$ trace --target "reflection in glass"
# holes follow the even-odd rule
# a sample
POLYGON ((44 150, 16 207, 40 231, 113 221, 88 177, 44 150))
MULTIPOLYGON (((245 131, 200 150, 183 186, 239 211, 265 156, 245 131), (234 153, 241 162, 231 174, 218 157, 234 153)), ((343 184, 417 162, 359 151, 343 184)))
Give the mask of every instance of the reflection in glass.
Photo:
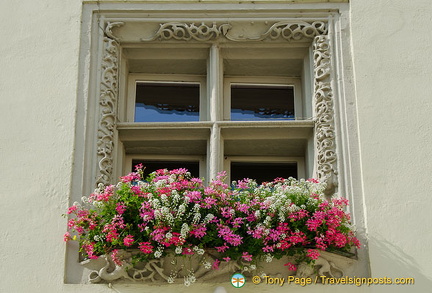
POLYGON ((199 121, 199 111, 200 85, 196 83, 164 82, 141 82, 136 84, 135 118, 135 122, 169 122, 192 121, 199 121))
POLYGON ((286 178, 290 177, 297 178, 297 163, 277 163, 255 162, 231 162, 231 180, 241 180, 245 178, 255 179, 259 185, 263 182, 270 182, 279 177, 286 178))
POLYGON ((231 120, 256 120, 279 119, 294 119, 295 115, 294 110, 294 89, 292 86, 280 85, 265 85, 243 84, 231 84, 231 120))

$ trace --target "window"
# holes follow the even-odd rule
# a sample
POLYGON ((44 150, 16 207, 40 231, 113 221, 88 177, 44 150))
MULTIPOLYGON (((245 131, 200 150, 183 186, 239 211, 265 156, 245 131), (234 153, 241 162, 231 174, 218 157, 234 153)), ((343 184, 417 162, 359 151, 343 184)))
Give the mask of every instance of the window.
MULTIPOLYGON (((355 133, 348 139, 356 125, 355 116, 349 116, 356 102, 349 94, 352 89, 350 78, 350 39, 341 37, 349 30, 348 3, 269 3, 262 1, 241 4, 225 3, 169 3, 87 3, 83 5, 81 56, 78 97, 77 131, 72 195, 90 194, 98 183, 108 184, 116 182, 118 177, 131 170, 133 162, 143 162, 150 169, 164 165, 171 166, 186 165, 207 179, 214 178, 219 171, 226 170, 232 180, 245 176, 265 181, 263 169, 270 177, 283 176, 314 177, 329 183, 327 193, 329 197, 337 191, 344 195, 354 186, 356 154, 350 154, 349 146, 355 145, 355 133), (152 96, 145 95, 152 91, 152 96)), ((81 283, 82 269, 73 266, 77 251, 68 254, 67 282, 81 283)))

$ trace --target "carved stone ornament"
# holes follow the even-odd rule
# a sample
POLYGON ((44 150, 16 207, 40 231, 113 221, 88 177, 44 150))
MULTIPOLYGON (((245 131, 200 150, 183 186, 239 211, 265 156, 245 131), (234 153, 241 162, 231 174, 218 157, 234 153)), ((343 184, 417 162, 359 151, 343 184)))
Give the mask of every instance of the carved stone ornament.
POLYGON ((347 271, 357 260, 339 255, 326 252, 321 252, 321 256, 316 260, 315 265, 310 265, 303 263, 299 265, 297 271, 289 271, 284 264, 294 261, 288 257, 280 259, 274 259, 270 262, 259 262, 256 266, 241 260, 232 260, 228 262, 221 261, 218 269, 212 269, 211 265, 217 258, 217 256, 206 251, 203 255, 184 256, 170 256, 132 265, 130 258, 134 252, 121 250, 122 257, 127 260, 120 265, 115 263, 109 255, 102 256, 97 259, 83 261, 81 264, 88 269, 88 282, 92 283, 109 282, 141 282, 151 284, 175 283, 200 282, 212 282, 216 283, 227 282, 234 273, 241 273, 245 275, 249 281, 252 276, 268 276, 272 277, 285 278, 290 275, 303 278, 320 276, 333 277, 339 278, 347 275, 347 271))
POLYGON ((232 25, 227 24, 223 24, 218 26, 214 22, 212 26, 208 26, 203 23, 197 26, 194 23, 190 24, 173 22, 167 23, 161 24, 159 29, 152 37, 148 38, 142 38, 141 41, 145 41, 164 40, 171 40, 169 39, 189 41, 193 39, 199 41, 207 41, 216 39, 223 35, 225 35, 232 25))
POLYGON ((330 44, 327 34, 315 37, 313 44, 314 76, 314 88, 315 126, 316 153, 317 167, 317 173, 318 179, 322 182, 326 182, 327 186, 325 192, 328 197, 334 194, 338 184, 337 175, 337 161, 335 139, 334 112, 334 102, 333 93, 331 85, 331 67, 330 44))
POLYGON ((103 39, 103 56, 101 62, 101 79, 99 101, 99 119, 97 133, 97 149, 99 173, 96 181, 96 185, 101 184, 108 185, 111 181, 113 166, 114 132, 117 116, 116 112, 118 96, 118 76, 119 44, 117 39, 113 35, 111 29, 116 26, 120 26, 124 23, 117 22, 115 23, 108 23, 105 30, 105 36, 103 39))
POLYGON ((140 39, 144 42, 148 42, 157 40, 161 41, 170 40, 177 40, 188 41, 192 40, 201 41, 210 41, 223 37, 231 41, 262 41, 266 39, 276 40, 281 39, 288 41, 292 40, 297 41, 307 38, 312 39, 316 36, 320 35, 327 34, 327 23, 320 21, 310 23, 301 21, 296 22, 290 21, 282 21, 274 24, 266 31, 259 36, 255 37, 251 37, 237 36, 231 33, 232 25, 228 23, 218 25, 214 23, 210 26, 204 23, 199 25, 184 23, 172 22, 160 24, 160 28, 155 32, 153 36, 140 39))

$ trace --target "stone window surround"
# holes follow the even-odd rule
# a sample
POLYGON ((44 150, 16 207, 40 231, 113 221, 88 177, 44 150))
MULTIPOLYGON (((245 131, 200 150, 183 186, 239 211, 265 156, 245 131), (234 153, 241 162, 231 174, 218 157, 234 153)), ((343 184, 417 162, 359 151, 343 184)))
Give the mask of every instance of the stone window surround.
MULTIPOLYGON (((92 191, 96 183, 109 183, 113 181, 113 168, 116 156, 120 155, 114 144, 118 135, 116 131, 117 118, 118 86, 126 80, 119 73, 119 47, 122 41, 115 33, 128 19, 130 11, 137 11, 148 16, 151 12, 155 12, 155 19, 161 19, 161 30, 147 41, 167 38, 163 33, 173 28, 169 18, 191 10, 189 19, 180 23, 186 28, 197 22, 195 13, 201 9, 199 4, 185 4, 181 5, 169 4, 164 8, 159 5, 146 4, 145 12, 141 4, 132 4, 125 8, 125 4, 107 3, 106 4, 84 4, 83 17, 81 59, 80 82, 78 92, 77 135, 72 194, 87 194, 92 191), (176 12, 173 14, 162 12, 167 7, 176 12)), ((324 28, 320 31, 314 32, 312 46, 314 67, 313 82, 314 124, 316 148, 315 171, 318 178, 329 183, 328 195, 349 193, 349 199, 358 206, 352 212, 362 213, 361 199, 356 199, 349 192, 360 188, 353 178, 360 171, 352 165, 359 159, 355 156, 348 155, 352 150, 357 155, 356 133, 348 135, 348 129, 352 130, 356 121, 346 117, 351 113, 355 113, 351 100, 343 101, 354 90, 342 80, 342 76, 348 76, 349 83, 351 71, 343 68, 342 63, 347 61, 339 55, 343 53, 350 55, 342 46, 341 35, 341 26, 347 26, 348 4, 282 4, 257 4, 262 10, 253 12, 254 17, 265 15, 265 18, 285 19, 288 21, 275 21, 270 27, 274 29, 288 27, 293 24, 300 28, 312 25, 316 21, 323 22, 324 28)), ((270 39, 274 30, 264 32, 258 39, 248 39, 230 34, 230 21, 218 22, 216 29, 210 20, 206 19, 202 21, 208 26, 210 34, 198 34, 190 37, 200 42, 199 38, 224 38, 230 41, 253 42, 270 39)), ((240 6, 222 3, 209 13, 221 13, 238 9, 232 14, 240 16, 249 9, 256 9, 257 5, 247 4, 240 6)), ((68 250, 68 262, 65 279, 67 283, 77 283, 77 277, 68 275, 78 266, 69 264, 76 261, 76 246, 68 250)), ((355 224, 362 229, 364 220, 360 217, 355 224)))
MULTIPOLYGON (((230 34, 232 26, 229 22, 218 25, 214 22, 212 26, 205 24, 195 25, 193 21, 183 23, 177 22, 170 22, 162 23, 158 31, 149 38, 142 38, 141 42, 177 40, 178 41, 192 41, 205 42, 224 38, 234 42, 260 42, 258 41, 285 39, 287 42, 312 38, 313 70, 313 80, 314 90, 313 94, 314 112, 316 162, 316 177, 321 181, 325 181, 328 186, 327 194, 331 196, 335 192, 338 185, 336 148, 334 119, 332 77, 330 42, 328 35, 329 27, 329 22, 319 21, 310 22, 293 20, 275 22, 261 36, 250 38, 230 34)), ((102 183, 107 184, 112 183, 115 145, 115 135, 117 120, 117 105, 119 97, 119 66, 121 40, 113 34, 113 28, 123 26, 125 22, 113 22, 106 20, 105 26, 103 44, 104 49, 101 66, 102 72, 99 93, 99 113, 97 150, 98 158, 98 175, 96 184, 102 183)), ((210 63, 219 63, 219 53, 216 47, 212 46, 210 50, 210 63)), ((216 86, 208 91, 220 95, 220 90, 216 86)), ((209 96, 210 103, 215 100, 215 96, 209 96)), ((215 115, 211 110, 210 118, 212 121, 215 115)), ((216 85, 217 81, 208 86, 216 85)), ((218 135, 212 131, 212 135, 218 135)))

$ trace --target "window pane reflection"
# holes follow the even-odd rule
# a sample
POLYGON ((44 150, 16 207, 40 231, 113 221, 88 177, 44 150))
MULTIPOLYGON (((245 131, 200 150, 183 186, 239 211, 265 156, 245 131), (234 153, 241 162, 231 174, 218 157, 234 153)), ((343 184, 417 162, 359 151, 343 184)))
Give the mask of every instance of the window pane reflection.
POLYGON ((279 119, 294 119, 295 115, 294 110, 294 89, 292 86, 274 85, 264 85, 242 84, 231 84, 231 120, 256 120, 279 119))
POLYGON ((199 111, 200 85, 195 83, 165 82, 143 82, 136 85, 135 122, 169 122, 192 121, 199 121, 199 111))

